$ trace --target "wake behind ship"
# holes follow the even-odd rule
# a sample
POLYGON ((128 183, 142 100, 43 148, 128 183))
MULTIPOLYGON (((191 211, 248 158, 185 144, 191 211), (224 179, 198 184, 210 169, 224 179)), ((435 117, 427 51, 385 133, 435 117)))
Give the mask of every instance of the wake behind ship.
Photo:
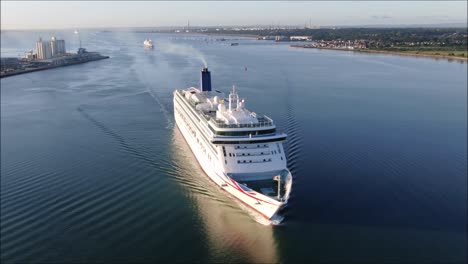
POLYGON ((286 134, 278 133, 272 119, 266 116, 251 112, 245 108, 245 99, 240 99, 234 87, 227 98, 223 93, 211 90, 211 78, 209 70, 205 67, 201 73, 200 89, 192 87, 174 91, 174 110, 175 120, 178 127, 204 171, 211 180, 234 197, 264 217, 271 224, 278 224, 283 218, 276 213, 287 204, 292 184, 292 176, 287 167, 287 163, 282 143, 286 138, 286 134))

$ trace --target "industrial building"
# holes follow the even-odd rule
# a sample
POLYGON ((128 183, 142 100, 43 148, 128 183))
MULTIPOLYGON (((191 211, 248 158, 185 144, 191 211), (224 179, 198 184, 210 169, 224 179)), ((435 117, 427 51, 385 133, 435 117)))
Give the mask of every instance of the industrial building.
POLYGON ((48 59, 52 58, 52 54, 51 47, 49 42, 43 42, 41 37, 40 39, 36 42, 36 46, 37 58, 40 59, 48 59))
POLYGON ((52 57, 56 57, 58 56, 65 55, 66 51, 65 46, 65 42, 66 41, 57 39, 54 37, 52 37, 50 42, 51 50, 52 57))
POLYGON ((58 57, 62 56, 66 54, 65 41, 63 40, 59 40, 54 37, 52 37, 50 42, 41 41, 43 40, 40 37, 36 44, 37 59, 43 60, 48 59, 50 59, 54 57, 58 57))

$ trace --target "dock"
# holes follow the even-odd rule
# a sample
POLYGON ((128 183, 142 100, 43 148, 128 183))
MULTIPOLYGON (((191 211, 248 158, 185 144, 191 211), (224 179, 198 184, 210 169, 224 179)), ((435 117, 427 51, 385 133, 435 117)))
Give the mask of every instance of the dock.
POLYGON ((105 59, 109 59, 109 56, 103 56, 96 52, 83 52, 78 54, 69 53, 63 56, 46 60, 35 60, 15 58, 1 58, 1 65, 0 78, 8 77, 32 72, 46 70, 61 67, 69 66, 94 61, 105 59))

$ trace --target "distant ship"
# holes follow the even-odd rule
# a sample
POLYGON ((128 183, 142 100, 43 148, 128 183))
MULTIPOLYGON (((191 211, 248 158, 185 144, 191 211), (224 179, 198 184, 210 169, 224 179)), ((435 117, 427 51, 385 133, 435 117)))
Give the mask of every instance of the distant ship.
POLYGON ((283 218, 277 212, 286 205, 291 191, 292 181, 292 176, 288 168, 282 142, 286 139, 286 134, 278 132, 272 118, 249 111, 245 108, 245 100, 240 98, 234 87, 227 98, 219 91, 211 91, 211 78, 209 70, 205 67, 201 73, 201 83, 200 88, 193 88, 174 90, 174 110, 175 120, 178 127, 204 171, 211 180, 234 197, 266 219, 268 224, 279 224, 283 218))
POLYGON ((147 39, 143 42, 145 48, 146 47, 151 48, 153 47, 153 43, 151 39, 147 39))
POLYGON ((231 46, 238 46, 240 44, 238 43, 231 43, 231 46))

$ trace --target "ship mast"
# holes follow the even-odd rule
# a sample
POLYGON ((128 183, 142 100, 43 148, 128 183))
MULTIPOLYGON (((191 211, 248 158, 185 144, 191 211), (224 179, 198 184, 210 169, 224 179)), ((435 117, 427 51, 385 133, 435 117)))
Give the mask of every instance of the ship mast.
POLYGON ((239 101, 239 97, 236 91, 235 85, 234 84, 231 93, 229 95, 229 104, 228 108, 229 112, 232 112, 232 101, 233 103, 235 99, 236 101, 236 109, 238 109, 239 101))

